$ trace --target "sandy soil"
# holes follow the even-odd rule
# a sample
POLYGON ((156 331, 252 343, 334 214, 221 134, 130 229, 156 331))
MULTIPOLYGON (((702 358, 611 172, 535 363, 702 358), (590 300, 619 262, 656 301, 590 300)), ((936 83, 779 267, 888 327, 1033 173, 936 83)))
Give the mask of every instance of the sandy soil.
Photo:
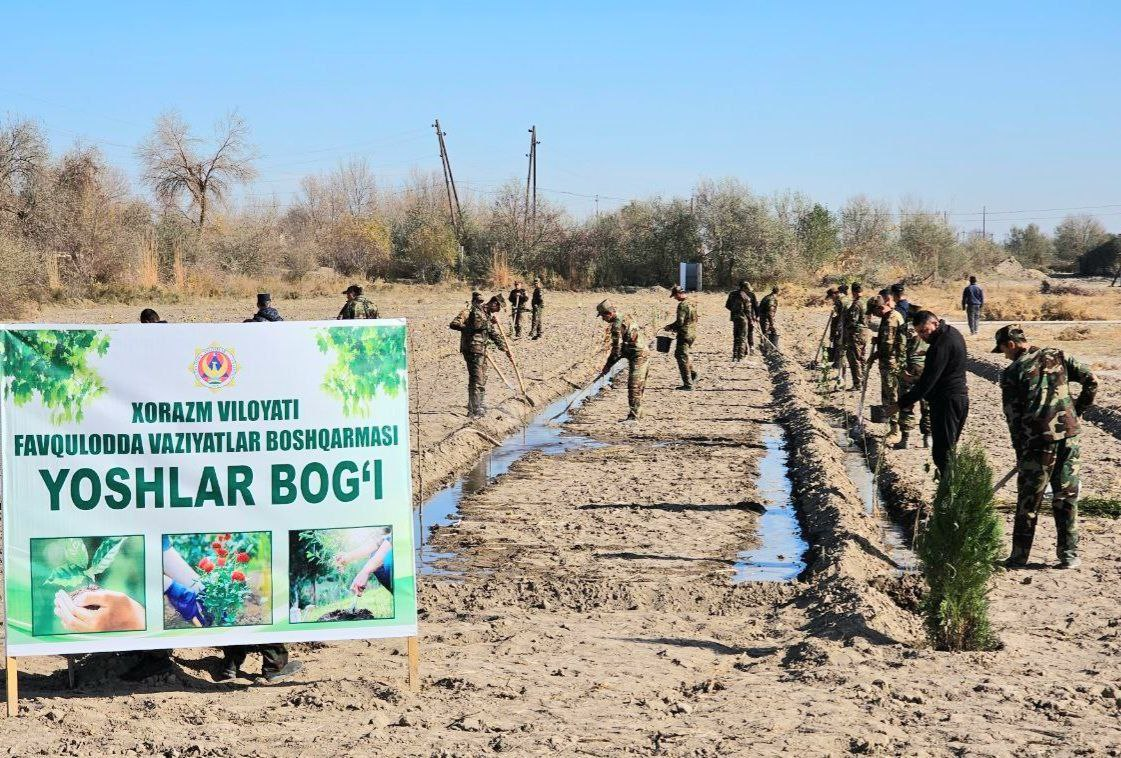
MULTIPOLYGON (((994 619, 1006 648, 992 653, 950 654, 927 649, 906 592, 844 468, 827 420, 832 399, 820 400, 802 363, 820 335, 819 311, 782 318, 784 357, 729 364, 729 326, 716 295, 706 296, 696 362, 704 377, 697 393, 675 392, 676 368, 667 355, 654 358, 643 423, 624 426, 625 382, 583 407, 571 428, 604 444, 556 456, 531 455, 463 505, 462 525, 438 532, 436 548, 457 554, 446 567, 461 573, 421 583, 424 690, 414 694, 404 686, 403 644, 385 641, 296 646, 308 672, 294 681, 274 686, 221 685, 210 680, 214 651, 178 651, 176 676, 131 686, 116 679, 131 657, 93 659, 83 665, 79 689, 68 692, 58 658, 25 659, 23 715, 0 734, 0 749, 15 754, 218 756, 301 755, 659 754, 693 756, 868 753, 890 755, 1118 754, 1121 749, 1121 646, 1116 619, 1121 583, 1117 522, 1087 518, 1082 525, 1087 568, 1073 573, 1039 569, 1000 575, 994 590, 994 619), (778 419, 787 431, 796 504, 811 545, 806 573, 793 584, 730 584, 737 553, 754 545, 759 423, 778 419)), ((1009 454, 989 381, 974 376, 970 429, 990 433, 994 458, 1009 454)), ((1088 432, 1084 455, 1091 464, 1086 487, 1112 493, 1105 459, 1116 462, 1121 443, 1109 434, 1088 432)), ((563 367, 584 327, 578 313, 598 297, 571 295, 575 322, 553 348, 543 344, 539 363, 563 367)), ((922 450, 887 455, 900 484, 922 487, 922 450)), ((429 313, 431 344, 455 345, 441 330, 459 303, 454 301, 429 313)), ((1054 530, 1041 518, 1037 553, 1048 558, 1054 530)), ((632 296, 635 307, 662 307, 666 297, 632 296)))

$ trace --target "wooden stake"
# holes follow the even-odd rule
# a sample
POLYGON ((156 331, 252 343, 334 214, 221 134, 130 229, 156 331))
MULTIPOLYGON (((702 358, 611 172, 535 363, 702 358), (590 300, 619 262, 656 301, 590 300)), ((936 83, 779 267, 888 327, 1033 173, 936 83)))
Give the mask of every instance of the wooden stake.
POLYGON ((410 688, 415 691, 420 690, 419 655, 419 648, 418 637, 410 635, 407 639, 408 669, 408 684, 410 688))
POLYGON ((76 688, 77 668, 75 658, 72 656, 66 656, 68 681, 68 686, 70 690, 76 688))
POLYGON ((9 718, 18 716, 18 670, 15 657, 6 657, 6 682, 7 704, 7 715, 9 718))

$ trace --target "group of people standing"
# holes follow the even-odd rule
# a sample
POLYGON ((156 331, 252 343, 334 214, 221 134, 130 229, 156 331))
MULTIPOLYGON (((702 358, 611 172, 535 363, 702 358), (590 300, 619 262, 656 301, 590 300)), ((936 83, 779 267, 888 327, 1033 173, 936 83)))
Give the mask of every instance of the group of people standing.
MULTIPOLYGON (((966 343, 962 333, 933 312, 907 301, 903 284, 895 284, 864 300, 861 284, 828 289, 826 296, 833 306, 827 331, 831 336, 829 355, 843 390, 843 369, 849 368, 853 390, 863 391, 872 362, 878 361, 881 380, 881 397, 888 428, 887 439, 899 435, 894 449, 907 448, 909 432, 915 428, 914 405, 920 405, 923 446, 929 448, 940 477, 945 477, 969 411, 966 343), (871 315, 880 317, 871 353, 865 361, 871 315)), ((1009 568, 1027 567, 1040 507, 1050 486, 1057 534, 1057 554, 1059 568, 1076 568, 1082 563, 1078 555, 1077 505, 1080 467, 1079 418, 1093 402, 1098 380, 1084 363, 1056 348, 1032 346, 1020 324, 1009 324, 996 331, 993 353, 1003 354, 1011 363, 1001 374, 1002 405, 1016 459, 1017 497, 1012 550, 1004 565, 1009 568), (1076 399, 1070 392, 1071 381, 1083 387, 1076 399)), ((961 297, 971 334, 976 334, 984 295, 973 276, 961 297)))

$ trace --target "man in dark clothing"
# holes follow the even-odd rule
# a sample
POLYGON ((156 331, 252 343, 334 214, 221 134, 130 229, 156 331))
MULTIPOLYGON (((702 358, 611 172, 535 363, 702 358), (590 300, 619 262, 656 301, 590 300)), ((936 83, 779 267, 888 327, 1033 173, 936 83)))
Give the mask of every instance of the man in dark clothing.
POLYGON ((278 311, 271 305, 271 296, 267 293, 261 293, 257 295, 257 305, 258 309, 255 315, 247 321, 253 322, 278 322, 283 320, 278 311))
POLYGON ((542 281, 538 278, 533 283, 534 287, 531 299, 531 328, 530 337, 534 340, 539 339, 542 335, 543 323, 543 312, 545 304, 544 299, 542 281))
POLYGON ((905 321, 910 319, 910 302, 904 298, 905 286, 901 283, 890 286, 890 293, 895 304, 895 308, 903 316, 905 321))
POLYGON ((522 330, 522 314, 528 310, 525 306, 528 299, 527 291, 520 281, 515 281, 512 289, 509 294, 509 300, 511 307, 513 322, 513 334, 516 339, 520 339, 522 330))
POLYGON ((143 324, 152 324, 167 323, 166 320, 161 320, 157 312, 150 308, 144 308, 140 315, 140 322, 143 324))
POLYGON ((884 410, 890 415, 902 407, 910 407, 922 400, 929 400, 930 407, 933 460, 940 474, 944 474, 950 455, 958 440, 968 413, 968 395, 966 379, 966 349, 963 334, 930 311, 922 310, 915 313, 911 319, 918 336, 929 345, 922 373, 915 385, 900 396, 898 403, 884 410))
POLYGON ((969 285, 963 289, 961 307, 966 312, 969 330, 972 335, 976 335, 978 331, 979 321, 981 310, 984 303, 984 297, 982 289, 978 286, 976 276, 970 275, 969 280, 969 285))

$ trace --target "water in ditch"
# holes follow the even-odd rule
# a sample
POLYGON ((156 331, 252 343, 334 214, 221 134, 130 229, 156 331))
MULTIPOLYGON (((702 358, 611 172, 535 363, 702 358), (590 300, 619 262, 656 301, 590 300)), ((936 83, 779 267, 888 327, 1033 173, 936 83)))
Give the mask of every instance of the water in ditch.
POLYGON ((901 573, 918 571, 918 560, 909 546, 909 540, 903 526, 893 521, 886 513, 876 491, 875 477, 860 446, 853 441, 848 431, 844 429, 834 429, 837 442, 844 454, 844 464, 846 472, 858 491, 864 504, 866 513, 874 517, 879 525, 883 542, 889 549, 889 554, 901 573))
POLYGON ((784 431, 778 424, 763 424, 761 430, 766 453, 760 461, 757 488, 766 510, 760 517, 758 530, 759 544, 755 549, 741 552, 737 557, 733 583, 764 581, 791 581, 805 569, 804 556, 809 546, 803 537, 792 499, 792 487, 788 474, 788 456, 784 431))
POLYGON ((424 575, 454 575, 458 573, 436 565, 455 559, 455 554, 435 550, 431 544, 432 527, 457 525, 459 518, 459 506, 463 498, 477 492, 508 471, 514 463, 528 453, 538 451, 548 455, 558 455, 575 449, 597 447, 604 444, 590 438, 568 433, 562 426, 583 403, 603 390, 614 375, 627 364, 620 362, 604 377, 555 401, 544 408, 521 430, 510 435, 498 446, 487 452, 471 470, 451 484, 430 497, 414 510, 414 533, 420 542, 417 558, 417 570, 424 575))

